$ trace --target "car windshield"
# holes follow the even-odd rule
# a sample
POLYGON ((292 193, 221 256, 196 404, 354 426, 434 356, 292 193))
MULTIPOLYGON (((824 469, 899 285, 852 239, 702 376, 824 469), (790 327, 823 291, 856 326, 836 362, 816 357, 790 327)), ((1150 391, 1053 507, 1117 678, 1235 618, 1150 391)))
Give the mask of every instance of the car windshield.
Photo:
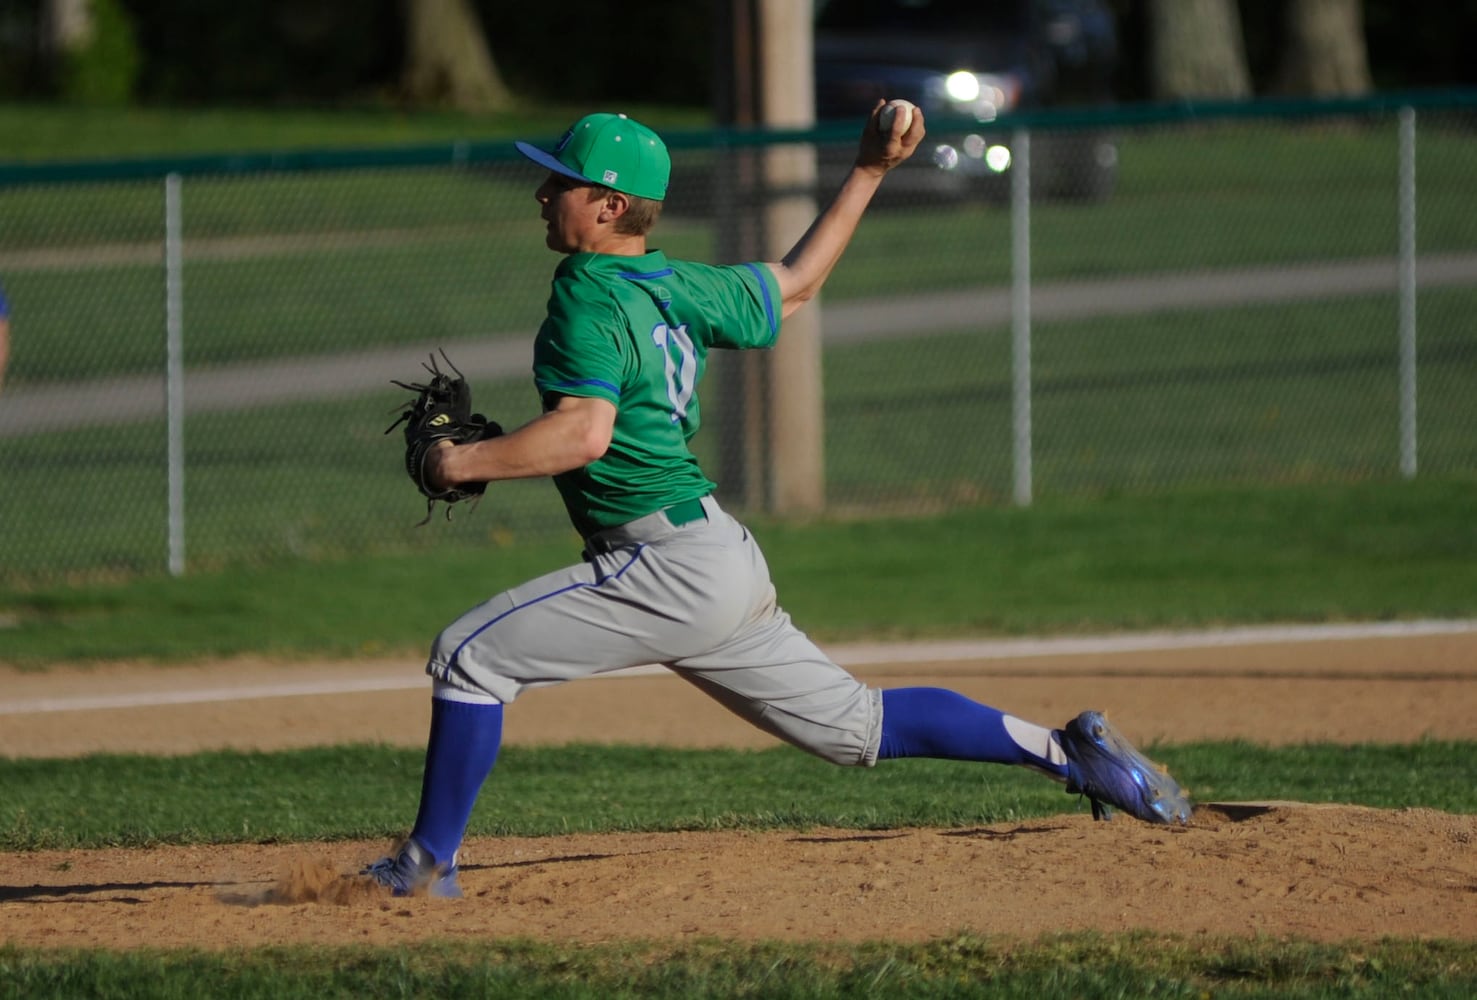
POLYGON ((954 33, 990 33, 1018 30, 1027 23, 1029 4, 1022 0, 886 0, 816 0, 816 26, 822 29, 839 31, 899 28, 915 31, 954 33))

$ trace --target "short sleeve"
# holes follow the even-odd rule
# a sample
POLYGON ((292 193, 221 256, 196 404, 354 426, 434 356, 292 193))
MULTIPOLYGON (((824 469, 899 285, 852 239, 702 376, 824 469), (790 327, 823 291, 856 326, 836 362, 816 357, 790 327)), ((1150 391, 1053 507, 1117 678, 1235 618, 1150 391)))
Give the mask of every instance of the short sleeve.
POLYGON ((557 282, 550 300, 548 314, 535 341, 534 360, 534 380, 541 399, 547 400, 551 394, 603 398, 618 406, 627 363, 623 350, 628 342, 623 315, 609 296, 588 282, 557 282))
POLYGON ((781 318, 781 302, 777 280, 767 264, 758 262, 712 268, 709 280, 711 294, 720 299, 719 308, 709 313, 723 318, 712 327, 712 346, 732 349, 765 348, 772 346, 779 333, 781 318))

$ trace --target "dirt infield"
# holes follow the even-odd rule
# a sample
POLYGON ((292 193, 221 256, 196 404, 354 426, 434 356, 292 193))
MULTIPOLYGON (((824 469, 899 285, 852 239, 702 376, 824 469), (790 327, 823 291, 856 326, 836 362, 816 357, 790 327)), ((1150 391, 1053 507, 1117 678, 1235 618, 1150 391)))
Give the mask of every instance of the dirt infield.
MULTIPOLYGON (((1085 814, 967 829, 653 834, 471 840, 463 853, 464 901, 390 900, 341 878, 387 844, 261 845, 0 855, 0 942, 43 947, 223 947, 303 943, 369 943, 518 936, 585 941, 639 938, 918 940, 961 932, 1028 936, 1047 931, 1149 929, 1189 934, 1254 934, 1336 940, 1396 936, 1477 939, 1477 816, 1283 803, 1201 803, 1189 828, 1170 830, 1126 820, 1094 825, 1085 814)), ((1138 741, 1243 738, 1258 742, 1406 742, 1424 737, 1477 740, 1477 632, 1417 637, 857 666, 855 671, 877 685, 942 683, 1037 721, 1061 721, 1085 706, 1104 709, 1138 741)), ((330 688, 419 673, 417 665, 374 663, 303 665, 239 662, 163 669, 114 666, 33 674, 1 671, 0 754, 68 756, 104 750, 181 753, 209 747, 271 748, 372 740, 421 746, 429 713, 424 690, 387 690, 151 704, 210 686, 330 688)), ((524 744, 589 740, 695 746, 767 746, 773 741, 737 722, 682 682, 665 675, 588 681, 530 694, 508 712, 507 739, 524 744)))

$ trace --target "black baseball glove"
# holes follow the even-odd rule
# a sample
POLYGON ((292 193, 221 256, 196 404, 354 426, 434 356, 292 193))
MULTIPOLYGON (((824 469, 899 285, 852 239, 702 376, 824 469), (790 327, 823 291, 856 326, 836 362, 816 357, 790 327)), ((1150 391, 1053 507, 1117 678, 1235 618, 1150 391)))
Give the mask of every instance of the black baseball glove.
POLYGON ((427 454, 442 441, 464 444, 500 436, 503 432, 500 425, 477 413, 472 413, 470 388, 462 374, 442 351, 441 357, 455 375, 442 373, 433 354, 429 364, 422 364, 431 375, 428 383, 410 383, 393 380, 393 384, 417 394, 385 433, 404 423, 406 473, 427 501, 426 523, 430 518, 437 500, 445 503, 448 520, 452 506, 461 501, 480 497, 486 489, 486 482, 462 483, 449 488, 440 488, 427 480, 425 466, 427 454))

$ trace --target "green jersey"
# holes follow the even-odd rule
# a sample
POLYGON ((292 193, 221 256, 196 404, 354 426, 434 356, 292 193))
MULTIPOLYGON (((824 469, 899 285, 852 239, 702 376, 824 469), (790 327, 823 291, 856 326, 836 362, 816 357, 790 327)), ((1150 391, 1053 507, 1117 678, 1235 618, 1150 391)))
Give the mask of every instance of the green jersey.
POLYGON ((554 408, 560 396, 598 397, 610 401, 618 409, 608 453, 589 465, 553 477, 575 527, 584 536, 707 494, 714 489, 687 445, 700 426, 698 388, 711 347, 741 349, 772 346, 780 327, 781 299, 775 277, 764 263, 724 266, 668 260, 660 250, 634 257, 587 253, 569 255, 556 270, 546 318, 535 341, 534 378, 545 410, 554 408))

